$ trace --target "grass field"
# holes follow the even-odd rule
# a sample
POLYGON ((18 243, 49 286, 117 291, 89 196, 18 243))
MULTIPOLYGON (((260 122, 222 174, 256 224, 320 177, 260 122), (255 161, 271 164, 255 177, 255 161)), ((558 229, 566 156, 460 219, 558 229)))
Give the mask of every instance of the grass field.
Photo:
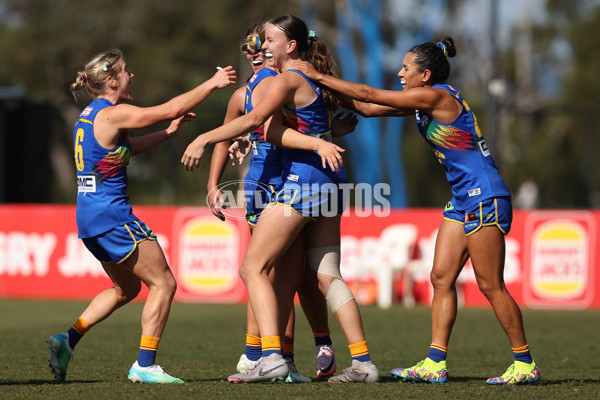
MULTIPOLYGON (((539 385, 511 387, 494 387, 485 384, 485 379, 502 373, 512 361, 509 343, 490 309, 460 309, 450 346, 448 362, 450 381, 443 385, 401 383, 392 379, 388 371, 395 367, 412 365, 424 357, 430 341, 430 310, 426 308, 407 309, 400 307, 383 310, 373 307, 363 307, 362 312, 371 354, 382 375, 380 383, 336 385, 318 381, 309 384, 271 384, 237 385, 226 382, 227 376, 234 373, 237 360, 242 351, 245 329, 245 307, 238 305, 211 305, 175 304, 156 360, 168 372, 187 381, 184 385, 150 385, 134 384, 127 380, 127 371, 136 358, 139 343, 141 303, 127 305, 90 331, 79 345, 69 368, 66 384, 54 383, 47 364, 48 353, 46 341, 51 334, 65 331, 85 307, 86 303, 44 301, 0 300, 0 399, 201 399, 504 399, 600 399, 600 311, 548 311, 524 310, 526 329, 533 354, 543 375, 539 385)), ((296 330, 296 363, 300 372, 314 379, 314 343, 305 318, 299 314, 296 330)), ((332 336, 336 350, 339 372, 350 364, 349 351, 334 318, 330 317, 332 336)))

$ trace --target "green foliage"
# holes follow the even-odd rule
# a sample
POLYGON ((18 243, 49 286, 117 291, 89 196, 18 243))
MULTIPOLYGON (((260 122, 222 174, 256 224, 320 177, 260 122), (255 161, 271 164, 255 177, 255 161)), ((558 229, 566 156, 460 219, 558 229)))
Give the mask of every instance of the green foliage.
MULTIPOLYGON (((49 157, 45 154, 31 154, 35 160, 51 159, 52 165, 39 168, 48 170, 53 185, 49 201, 72 202, 76 199, 72 175, 72 124, 77 114, 86 104, 76 104, 68 90, 78 71, 95 53, 111 48, 121 48, 134 75, 134 104, 144 106, 159 104, 201 83, 213 74, 217 65, 233 65, 238 72, 240 86, 251 72, 239 50, 239 43, 246 27, 256 20, 289 13, 299 14, 301 2, 262 1, 259 8, 256 2, 237 0, 180 0, 173 2, 161 0, 122 0, 118 2, 103 0, 0 0, 0 86, 20 86, 26 88, 33 102, 53 105, 59 116, 45 122, 47 129, 39 133, 50 136, 49 157)), ((600 150, 598 106, 600 99, 600 58, 597 46, 600 6, 598 0, 546 0, 546 18, 536 18, 534 24, 517 27, 503 44, 500 71, 508 86, 508 96, 501 101, 500 132, 497 145, 492 152, 511 191, 515 194, 523 181, 534 180, 540 189, 538 206, 546 208, 579 208, 600 207, 600 161, 596 154, 600 150), (551 95, 544 91, 544 77, 553 75, 560 81, 551 95), (528 34, 531 38, 531 53, 527 54, 519 47, 528 34), (523 57, 530 57, 531 76, 524 78, 523 57)), ((233 87, 213 93, 197 110, 197 120, 185 125, 178 137, 148 153, 135 158, 132 163, 129 193, 134 204, 204 204, 210 152, 203 157, 201 170, 188 174, 178 162, 189 142, 197 135, 221 124, 233 87)), ((401 151, 404 155, 410 206, 439 206, 449 200, 450 194, 441 169, 408 120, 408 134, 403 139, 401 151)), ((478 117, 487 139, 485 105, 487 51, 479 38, 470 37, 467 29, 442 23, 438 31, 455 37, 460 45, 450 81, 465 95, 478 117)), ((332 46, 336 37, 335 20, 340 4, 325 0, 306 6, 315 17, 315 27, 332 46)), ((455 20, 470 2, 454 0, 447 4, 448 20, 455 20)), ((386 44, 394 40, 395 23, 384 22, 382 29, 386 44)), ((228 167, 223 179, 239 179, 240 169, 228 167)), ((409 22, 416 32, 421 19, 415 18, 409 22)), ((388 12, 393 2, 385 2, 384 12, 388 12)), ((352 153, 364 149, 347 149, 352 153)))
MULTIPOLYGON (((265 1, 258 7, 252 2, 237 0, 180 0, 173 2, 161 0, 123 0, 119 2, 100 0, 58 0, 54 1, 32 0, 0 0, 0 52, 5 55, 0 66, 0 86, 24 86, 34 102, 51 102, 63 118, 48 131, 52 138, 52 159, 72 160, 72 125, 78 113, 87 103, 75 104, 68 88, 87 61, 97 53, 112 48, 120 48, 130 69, 135 75, 132 91, 135 105, 150 106, 162 103, 210 78, 216 71, 216 66, 232 65, 238 72, 238 84, 243 86, 251 70, 239 51, 239 44, 247 27, 257 20, 288 13, 297 14, 298 8, 293 2, 265 1)), ((129 192, 134 203, 165 204, 204 204, 210 152, 205 155, 202 169, 192 174, 187 173, 179 162, 187 145, 197 134, 208 131, 222 123, 229 98, 235 88, 229 88, 214 93, 196 109, 197 119, 185 125, 177 138, 136 159, 129 192)), ((53 166, 55 184, 51 201, 75 202, 73 178, 62 178, 57 169, 74 168, 70 163, 53 166)), ((225 176, 238 178, 238 170, 231 170, 225 176)), ((149 133, 150 129, 131 134, 149 133)))

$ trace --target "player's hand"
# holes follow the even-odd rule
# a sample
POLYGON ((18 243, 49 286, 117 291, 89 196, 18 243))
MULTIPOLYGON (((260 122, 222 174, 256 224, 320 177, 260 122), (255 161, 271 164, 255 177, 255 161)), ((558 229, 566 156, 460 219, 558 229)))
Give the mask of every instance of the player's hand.
POLYGON ((248 136, 238 138, 234 139, 232 144, 229 148, 229 156, 232 161, 232 165, 242 165, 245 159, 250 152, 252 146, 248 136))
POLYGON ((194 166, 199 168, 199 162, 202 157, 205 150, 205 144, 202 139, 202 135, 200 135, 192 142, 187 147, 181 160, 181 162, 189 172, 193 172, 194 166))
POLYGON ((295 60, 290 67, 290 69, 294 69, 300 71, 310 79, 313 80, 318 80, 319 75, 322 75, 316 71, 312 64, 306 61, 300 60, 295 60))
POLYGON ((350 112, 346 115, 343 111, 334 116, 332 123, 332 137, 338 137, 343 136, 353 132, 355 129, 359 121, 355 113, 350 112))
POLYGON ((214 75, 211 79, 215 85, 216 88, 219 89, 227 87, 236 83, 236 72, 231 65, 226 67, 219 69, 214 75))
POLYGON ((169 126, 165 131, 168 137, 176 136, 182 124, 190 121, 195 118, 196 118, 196 114, 191 112, 190 112, 183 115, 178 118, 173 120, 169 126))
POLYGON ((223 209, 227 208, 223 204, 223 195, 217 186, 216 186, 209 190, 207 199, 209 207, 213 215, 220 219, 220 220, 225 221, 225 217, 222 212, 222 208, 223 209))
POLYGON ((341 166, 343 166, 343 161, 342 157, 340 153, 345 151, 344 149, 332 143, 319 139, 319 143, 315 149, 321 157, 322 161, 322 166, 324 169, 327 168, 327 163, 333 172, 339 171, 341 166))

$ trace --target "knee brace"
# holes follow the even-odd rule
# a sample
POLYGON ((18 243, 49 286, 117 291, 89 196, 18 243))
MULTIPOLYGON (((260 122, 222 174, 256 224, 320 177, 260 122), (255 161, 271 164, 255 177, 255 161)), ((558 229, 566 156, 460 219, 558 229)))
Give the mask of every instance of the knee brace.
POLYGON ((340 246, 329 246, 310 250, 308 254, 310 268, 318 273, 329 275, 334 278, 328 288, 325 298, 329 305, 333 313, 334 313, 346 303, 354 299, 353 294, 344 281, 340 272, 340 246))

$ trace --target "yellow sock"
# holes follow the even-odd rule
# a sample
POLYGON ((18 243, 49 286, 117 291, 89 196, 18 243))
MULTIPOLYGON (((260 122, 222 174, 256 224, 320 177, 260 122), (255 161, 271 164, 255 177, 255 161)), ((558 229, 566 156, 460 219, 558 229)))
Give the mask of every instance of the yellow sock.
POLYGON ((261 338, 258 336, 250 334, 246 334, 246 340, 245 351, 244 353, 249 360, 254 361, 259 360, 262 354, 261 342, 261 338))
POLYGON ((83 318, 79 317, 77 320, 67 332, 69 345, 73 350, 83 336, 90 330, 90 326, 83 318))
POLYGON ((82 335, 82 336, 90 330, 90 326, 89 325, 83 318, 79 317, 76 322, 72 325, 74 329, 82 335))
POLYGON ((138 365, 142 367, 146 367, 154 365, 157 351, 159 345, 160 339, 159 337, 155 337, 143 335, 141 337, 139 354, 138 357, 138 365))
POLYGON ((363 341, 348 346, 350 350, 352 359, 362 362, 371 361, 368 349, 367 342, 363 341))
POLYGON ((277 354, 282 355, 282 352, 280 338, 279 336, 267 336, 261 338, 262 352, 262 357, 267 357, 272 354, 277 354))

